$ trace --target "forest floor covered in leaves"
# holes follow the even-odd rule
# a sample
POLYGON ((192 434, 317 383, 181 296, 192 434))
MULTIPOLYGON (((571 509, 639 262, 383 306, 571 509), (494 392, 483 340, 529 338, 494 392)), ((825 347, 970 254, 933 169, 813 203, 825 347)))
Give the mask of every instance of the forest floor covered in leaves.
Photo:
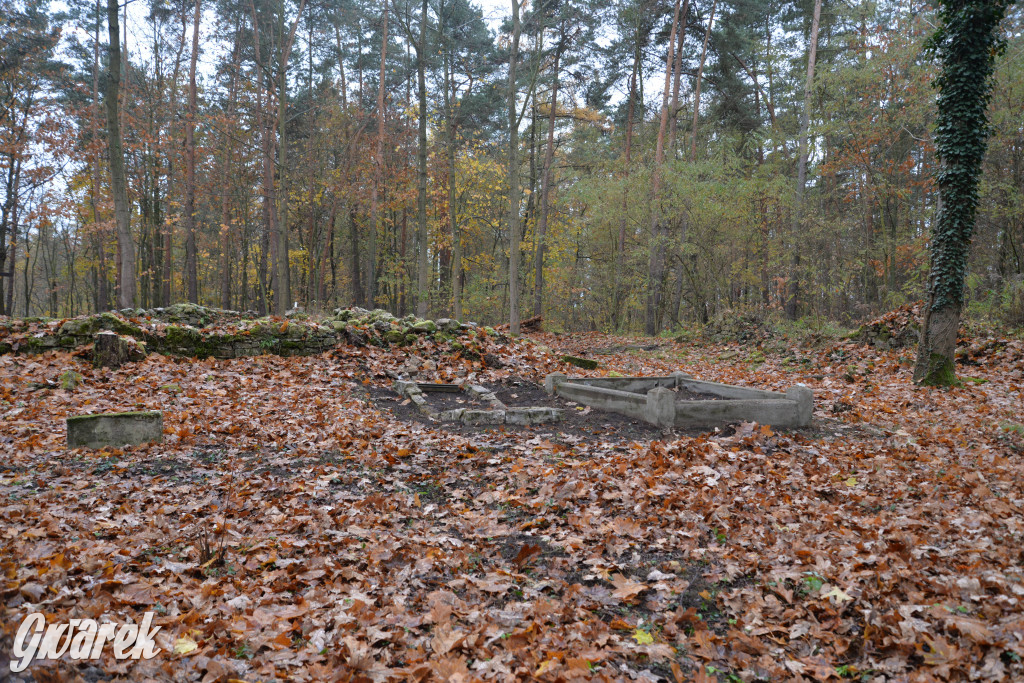
POLYGON ((27 673, 39 680, 311 681, 498 680, 838 681, 1021 680, 1024 676, 1024 344, 1014 340, 976 340, 966 348, 963 387, 940 391, 912 386, 910 350, 881 351, 845 340, 692 343, 598 335, 539 335, 509 343, 481 334, 479 344, 503 365, 491 368, 421 341, 416 348, 340 347, 324 356, 194 361, 155 356, 117 370, 95 369, 80 357, 54 351, 38 356, 0 355, 0 660, 10 655, 13 633, 27 613, 40 610, 51 621, 91 617, 123 622, 153 610, 162 654, 147 662, 116 662, 108 647, 101 662, 37 662, 27 673), (420 377, 533 387, 548 372, 658 374, 682 369, 698 378, 773 389, 804 383, 816 392, 813 427, 779 434, 753 423, 718 432, 657 433, 589 413, 572 427, 456 429, 403 415, 401 402, 388 399, 388 370, 405 364, 412 352, 434 365, 420 377), (64 449, 66 415, 140 409, 164 411, 164 444, 102 451, 64 449), (598 370, 583 372, 557 361, 564 352, 598 359, 598 370), (70 368, 84 377, 75 390, 61 389, 59 376, 70 368))

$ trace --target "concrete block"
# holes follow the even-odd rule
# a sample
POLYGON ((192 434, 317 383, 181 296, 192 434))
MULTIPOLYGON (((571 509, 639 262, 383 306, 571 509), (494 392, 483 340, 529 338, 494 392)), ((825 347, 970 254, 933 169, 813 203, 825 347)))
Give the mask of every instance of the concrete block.
POLYGON ((113 413, 77 416, 66 418, 67 432, 67 443, 69 448, 83 447, 95 449, 107 446, 118 447, 148 443, 162 443, 162 412, 156 411, 113 413))
POLYGON ((411 401, 415 404, 418 411, 422 414, 428 415, 433 415, 434 411, 430 409, 428 402, 422 392, 417 389, 417 392, 410 392, 408 396, 411 401))
POLYGON ((470 425, 496 425, 505 423, 506 412, 499 410, 467 410, 462 413, 461 421, 465 424, 470 425))
POLYGON ((462 408, 439 412, 435 415, 435 419, 442 421, 461 421, 466 409, 462 408))
POLYGON ((524 408, 512 408, 505 411, 505 420, 506 424, 522 425, 525 426, 558 421, 562 419, 562 411, 557 409, 542 407, 528 407, 524 408))
POLYGON ((479 385, 464 385, 464 390, 473 395, 478 399, 487 403, 495 410, 503 410, 507 407, 498 399, 495 394, 484 387, 479 385))
POLYGON ((649 391, 646 395, 647 421, 663 428, 670 428, 674 426, 676 409, 675 404, 675 393, 663 387, 658 387, 649 391))
POLYGON ((788 389, 785 391, 786 398, 796 402, 797 406, 798 420, 799 426, 806 426, 810 424, 813 416, 813 392, 810 388, 803 385, 797 385, 788 389))
POLYGON ((399 395, 408 397, 412 394, 422 393, 421 391, 415 382, 402 380, 396 380, 394 383, 394 388, 399 395))
POLYGON ((550 395, 555 394, 556 387, 557 385, 567 381, 567 376, 562 373, 551 373, 545 377, 544 385, 546 392, 550 395))
POLYGON ((503 410, 507 408, 505 404, 499 400, 495 394, 491 392, 488 392, 483 395, 480 398, 491 406, 492 409, 499 410, 503 410))

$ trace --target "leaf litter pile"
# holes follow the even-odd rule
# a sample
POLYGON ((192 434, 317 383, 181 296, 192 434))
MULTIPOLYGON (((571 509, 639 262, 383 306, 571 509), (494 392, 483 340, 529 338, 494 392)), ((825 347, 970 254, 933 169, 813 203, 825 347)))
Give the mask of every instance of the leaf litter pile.
POLYGON ((913 388, 908 355, 850 343, 749 345, 660 343, 645 347, 623 337, 539 335, 506 344, 480 334, 480 349, 500 359, 501 368, 449 354, 423 340, 415 349, 340 348, 319 357, 189 361, 156 356, 113 372, 66 353, 0 357, 0 639, 0 658, 10 656, 14 632, 28 613, 41 611, 52 624, 79 617, 133 622, 154 611, 161 654, 148 661, 116 661, 108 647, 99 661, 37 661, 25 674, 38 680, 367 681, 579 680, 820 681, 1022 680, 1024 649, 1024 469, 1024 346, 1018 341, 976 343, 964 356, 965 387, 944 391, 913 388), (601 362, 594 374, 660 374, 680 368, 701 379, 780 389, 801 381, 815 389, 815 426, 786 434, 749 423, 722 432, 661 434, 655 442, 604 434, 560 434, 556 425, 467 433, 400 419, 371 398, 412 353, 431 361, 425 380, 499 382, 512 375, 540 382, 547 371, 584 372, 559 363, 559 353, 587 354, 601 362), (66 415, 141 409, 164 411, 164 444, 97 451, 64 449, 66 415), (70 370, 83 376, 77 388, 61 381, 70 370))

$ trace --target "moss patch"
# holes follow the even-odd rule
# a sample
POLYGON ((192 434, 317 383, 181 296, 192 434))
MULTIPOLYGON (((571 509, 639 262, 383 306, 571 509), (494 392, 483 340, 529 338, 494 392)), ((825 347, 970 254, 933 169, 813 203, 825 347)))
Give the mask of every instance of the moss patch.
POLYGON ((598 368, 598 361, 591 359, 587 359, 569 355, 561 356, 562 361, 569 364, 583 369, 592 370, 598 368))
POLYGON ((932 353, 929 358, 926 370, 922 377, 917 383, 923 386, 962 386, 956 375, 954 362, 952 358, 948 358, 938 353, 932 353))

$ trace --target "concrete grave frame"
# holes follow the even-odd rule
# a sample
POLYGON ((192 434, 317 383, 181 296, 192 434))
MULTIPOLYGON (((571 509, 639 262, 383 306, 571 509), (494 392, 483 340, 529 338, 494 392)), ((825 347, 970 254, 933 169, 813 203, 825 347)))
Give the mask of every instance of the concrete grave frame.
POLYGON ((564 410, 544 407, 508 407, 496 397, 494 393, 480 385, 466 384, 461 385, 461 390, 474 396, 490 406, 491 410, 481 410, 462 408, 438 412, 431 408, 425 394, 431 391, 431 384, 401 380, 397 380, 394 384, 396 392, 413 402, 420 413, 433 420, 445 422, 459 422, 469 425, 496 425, 507 424, 524 426, 561 421, 564 410))
POLYGON ((664 428, 685 428, 723 426, 744 421, 752 421, 781 428, 803 427, 810 424, 813 411, 813 393, 807 386, 797 385, 783 393, 697 380, 687 373, 675 372, 668 376, 654 377, 630 377, 570 378, 560 373, 549 374, 545 380, 545 388, 548 393, 598 409, 619 413, 664 428), (717 398, 706 400, 676 400, 675 388, 682 388, 694 393, 709 394, 717 398))

